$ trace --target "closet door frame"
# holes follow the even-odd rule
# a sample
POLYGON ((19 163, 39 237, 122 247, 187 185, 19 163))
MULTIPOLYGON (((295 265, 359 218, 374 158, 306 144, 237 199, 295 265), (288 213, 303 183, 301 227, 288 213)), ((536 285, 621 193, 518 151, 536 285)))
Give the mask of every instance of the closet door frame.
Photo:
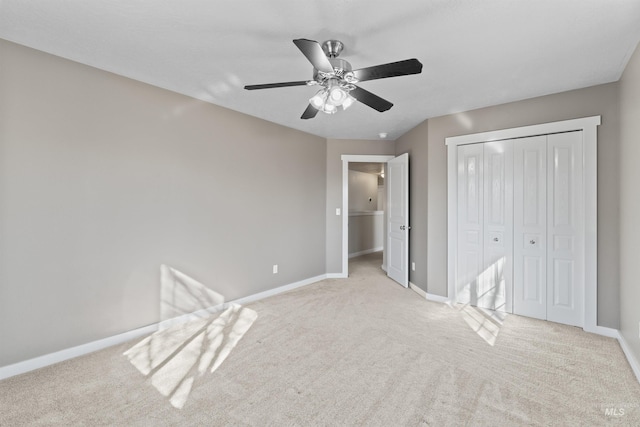
POLYGON ((457 226, 457 147, 462 145, 574 131, 582 131, 583 139, 583 192, 584 214, 584 278, 585 284, 584 291, 583 330, 606 335, 607 328, 597 326, 597 126, 601 124, 601 115, 582 118, 534 125, 452 137, 444 138, 448 153, 448 289, 448 300, 452 302, 456 300, 456 292, 457 226))

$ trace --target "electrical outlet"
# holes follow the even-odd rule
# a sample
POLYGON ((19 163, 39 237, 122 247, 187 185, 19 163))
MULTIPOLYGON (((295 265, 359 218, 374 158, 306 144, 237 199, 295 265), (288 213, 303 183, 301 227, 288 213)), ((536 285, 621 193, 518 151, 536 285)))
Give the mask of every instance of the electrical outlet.
POLYGON ((273 265, 273 274, 277 274, 278 272, 278 265, 276 264, 277 265, 273 265))
POLYGON ((415 262, 413 262, 412 261, 411 266, 412 271, 415 271, 416 267, 415 266, 415 262))
POLYGON ((336 208, 336 214, 337 216, 341 215, 341 210, 340 208, 336 208))

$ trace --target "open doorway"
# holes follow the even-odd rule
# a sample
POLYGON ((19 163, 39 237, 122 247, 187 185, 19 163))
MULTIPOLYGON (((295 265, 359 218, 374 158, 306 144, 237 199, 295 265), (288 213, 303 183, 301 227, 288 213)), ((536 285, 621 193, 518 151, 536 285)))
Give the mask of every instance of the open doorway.
POLYGON ((385 168, 386 163, 376 162, 350 162, 348 166, 348 213, 348 243, 348 256, 349 260, 360 256, 382 251, 381 265, 385 272, 384 257, 385 224, 384 217, 386 193, 384 184, 385 168))
POLYGON ((386 271, 388 276, 403 286, 408 287, 408 247, 409 226, 408 207, 409 202, 408 185, 408 153, 397 157, 391 156, 363 155, 342 155, 343 166, 342 189, 343 198, 342 205, 342 277, 348 277, 349 233, 349 163, 375 163, 384 164, 385 184, 386 193, 383 217, 384 230, 383 245, 383 267, 386 271))

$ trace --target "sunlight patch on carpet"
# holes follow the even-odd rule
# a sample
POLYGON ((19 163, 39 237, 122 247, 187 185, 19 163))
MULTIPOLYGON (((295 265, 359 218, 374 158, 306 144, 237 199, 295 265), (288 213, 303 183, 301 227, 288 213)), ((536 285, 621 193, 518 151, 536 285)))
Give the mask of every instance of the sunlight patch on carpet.
POLYGON ((484 309, 465 304, 456 306, 466 323, 470 326, 473 331, 491 346, 495 345, 500 329, 506 315, 505 313, 484 309))
POLYGON ((150 377, 152 385, 164 396, 168 398, 172 406, 179 409, 185 405, 197 379, 209 372, 213 373, 224 361, 257 318, 257 312, 234 303, 218 316, 213 316, 207 319, 199 319, 176 325, 158 331, 140 342, 124 353, 131 363, 144 375, 150 377))

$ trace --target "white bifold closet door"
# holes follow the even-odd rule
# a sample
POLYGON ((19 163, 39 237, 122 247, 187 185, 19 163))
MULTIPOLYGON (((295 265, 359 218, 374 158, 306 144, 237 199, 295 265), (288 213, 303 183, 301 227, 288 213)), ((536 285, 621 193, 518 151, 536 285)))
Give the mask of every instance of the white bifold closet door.
POLYGON ((564 133, 514 140, 514 313, 581 327, 583 320, 584 276, 584 225, 582 132, 568 132, 564 133))
POLYGON ((513 140, 514 150, 514 292, 513 313, 546 320, 547 282, 546 272, 547 258, 546 244, 547 240, 546 228, 547 218, 547 135, 513 140))
POLYGON ((567 132, 567 133, 547 135, 547 288, 547 320, 575 326, 583 326, 584 312, 584 243, 583 158, 582 132, 567 132))
POLYGON ((457 204, 458 208, 457 217, 458 240, 457 245, 456 298, 459 303, 477 305, 477 293, 480 275, 483 269, 483 239, 484 235, 483 228, 483 183, 483 144, 471 144, 458 147, 458 179, 457 204))
POLYGON ((582 132, 568 132, 564 133, 458 146, 457 242, 456 283, 457 301, 485 308, 504 311, 579 326, 583 323, 584 239, 582 132))
POLYGON ((512 177, 512 147, 503 141, 460 146, 458 150, 458 246, 457 298, 458 302, 467 303, 478 307, 511 312, 512 293, 512 220, 513 196, 512 177))

